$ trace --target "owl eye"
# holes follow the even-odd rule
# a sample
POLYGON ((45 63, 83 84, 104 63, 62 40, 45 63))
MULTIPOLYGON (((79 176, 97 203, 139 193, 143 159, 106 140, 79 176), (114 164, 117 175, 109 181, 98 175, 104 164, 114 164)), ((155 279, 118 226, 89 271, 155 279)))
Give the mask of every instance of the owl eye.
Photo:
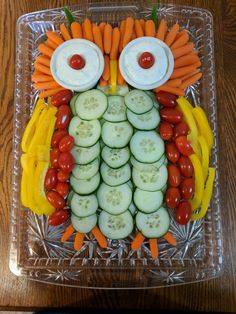
POLYGON ((138 60, 139 65, 143 68, 146 69, 151 68, 153 65, 155 61, 155 59, 152 53, 148 52, 143 52, 140 56, 138 60))

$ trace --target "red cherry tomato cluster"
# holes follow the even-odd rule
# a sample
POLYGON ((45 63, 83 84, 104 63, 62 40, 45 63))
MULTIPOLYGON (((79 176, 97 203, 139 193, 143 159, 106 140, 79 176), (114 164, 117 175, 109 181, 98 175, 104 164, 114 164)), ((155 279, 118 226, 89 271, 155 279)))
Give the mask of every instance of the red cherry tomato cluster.
POLYGON ((68 105, 73 95, 73 93, 69 90, 63 90, 52 96, 52 105, 58 107, 56 124, 55 125, 55 130, 51 142, 51 150, 50 154, 51 168, 48 169, 45 179, 45 186, 47 198, 51 205, 57 209, 48 219, 48 225, 57 226, 63 223, 68 219, 70 215, 66 206, 66 201, 69 191, 69 185, 68 181, 71 172, 74 166, 74 159, 70 152, 74 144, 74 138, 68 134, 67 128, 71 118, 71 113, 70 108, 68 105))
POLYGON ((160 90, 156 95, 158 102, 162 105, 162 109, 160 111, 161 121, 159 131, 161 138, 166 141, 166 155, 169 162, 168 167, 168 188, 165 195, 165 200, 167 207, 176 209, 175 216, 178 223, 183 225, 189 222, 191 215, 191 205, 189 201, 193 196, 194 192, 193 166, 188 156, 192 154, 193 152, 191 145, 187 138, 189 127, 183 120, 183 113, 176 108, 177 104, 176 100, 177 96, 160 90))

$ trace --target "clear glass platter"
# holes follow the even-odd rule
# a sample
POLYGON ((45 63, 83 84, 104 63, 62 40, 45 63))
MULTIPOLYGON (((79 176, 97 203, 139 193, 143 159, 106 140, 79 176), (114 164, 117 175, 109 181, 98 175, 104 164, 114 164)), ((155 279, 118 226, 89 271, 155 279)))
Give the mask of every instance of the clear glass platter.
MULTIPOLYGON (((34 60, 38 54, 37 46, 45 37, 45 31, 58 29, 59 24, 66 21, 62 8, 53 9, 30 13, 22 16, 18 19, 16 31, 15 103, 13 148, 12 185, 12 204, 10 226, 10 250, 9 263, 11 271, 18 276, 23 276, 31 280, 67 286, 97 288, 111 288, 115 289, 130 288, 144 288, 159 287, 201 281, 219 276, 222 268, 222 238, 219 193, 219 182, 216 103, 214 59, 213 22, 211 13, 199 8, 171 5, 160 5, 159 11, 159 19, 164 16, 170 26, 177 21, 180 25, 188 30, 192 41, 196 44, 202 64, 203 77, 201 81, 188 89, 187 98, 194 104, 201 104, 206 111, 214 132, 215 142, 211 157, 211 165, 217 168, 213 196, 207 214, 203 220, 193 222, 185 226, 180 226, 172 219, 170 231, 175 235, 178 243, 176 247, 172 247, 162 239, 159 240, 159 259, 152 259, 147 241, 137 253, 130 250, 130 245, 133 235, 126 239, 109 241, 109 246, 105 249, 100 249, 93 237, 88 235, 80 252, 74 252, 72 240, 61 245, 60 238, 67 225, 56 227, 48 226, 46 217, 39 217, 21 205, 20 196, 21 169, 20 162, 21 151, 20 144, 23 132, 36 102, 37 94, 34 90, 31 81, 34 60)), ((115 2, 76 5, 69 8, 80 22, 87 16, 95 22, 107 21, 114 24, 130 15, 137 18, 146 18, 150 17, 152 6, 156 3, 148 1, 144 3, 133 1, 119 1, 115 2)))

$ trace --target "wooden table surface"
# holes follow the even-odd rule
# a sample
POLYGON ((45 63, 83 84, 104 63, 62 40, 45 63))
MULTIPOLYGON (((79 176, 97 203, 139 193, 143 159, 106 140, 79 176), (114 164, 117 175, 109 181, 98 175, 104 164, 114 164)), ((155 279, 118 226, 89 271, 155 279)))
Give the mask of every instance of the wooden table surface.
POLYGON ((222 214, 224 241, 224 254, 223 275, 219 278, 204 282, 182 286, 148 290, 126 291, 89 290, 46 285, 16 277, 8 270, 8 237, 11 185, 12 128, 14 93, 15 29, 16 21, 19 16, 28 12, 65 5, 76 4, 78 0, 73 1, 39 0, 0 0, 0 60, 1 64, 0 75, 0 162, 0 228, 1 232, 0 243, 1 260, 0 265, 0 310, 30 310, 62 307, 150 309, 214 311, 227 311, 236 312, 236 213, 235 209, 236 199, 235 187, 236 177, 235 165, 236 147, 235 143, 236 133, 235 129, 236 108, 236 0, 171 0, 172 3, 184 4, 209 9, 212 13, 214 18, 216 69, 220 154, 220 163, 221 173, 220 178, 222 214))

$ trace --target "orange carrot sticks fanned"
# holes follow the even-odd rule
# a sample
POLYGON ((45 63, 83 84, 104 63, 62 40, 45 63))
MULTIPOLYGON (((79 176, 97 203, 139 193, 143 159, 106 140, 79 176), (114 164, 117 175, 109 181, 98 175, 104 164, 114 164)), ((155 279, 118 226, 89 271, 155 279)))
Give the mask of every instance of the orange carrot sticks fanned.
POLYGON ((44 56, 41 55, 37 57, 35 61, 36 62, 37 62, 44 65, 48 67, 50 67, 50 59, 44 56))
POLYGON ((77 232, 75 236, 74 245, 74 249, 77 251, 79 251, 81 248, 83 244, 84 238, 84 234, 77 232))
POLYGON ((91 233, 92 231, 92 233, 95 237, 99 244, 101 248, 106 248, 107 246, 107 241, 105 237, 101 232, 97 226, 96 226, 92 229, 91 233))
POLYGON ((143 19, 139 19, 139 21, 143 31, 144 34, 145 31, 145 20, 143 19))
POLYGON ((183 90, 177 87, 167 86, 169 85, 164 85, 159 87, 153 90, 156 92, 157 92, 161 90, 162 91, 168 92, 178 96, 184 96, 185 94, 183 90))
POLYGON ((106 81, 102 78, 100 78, 99 85, 102 87, 104 87, 108 85, 108 82, 106 81))
POLYGON ((71 39, 71 36, 65 24, 64 23, 60 25, 60 29, 63 39, 66 41, 71 39))
POLYGON ((191 66, 187 66, 175 69, 174 70, 171 76, 171 79, 180 78, 183 76, 184 76, 196 70, 197 67, 193 65, 189 65, 191 66))
POLYGON ((168 232, 163 236, 165 240, 169 243, 174 246, 176 246, 177 242, 173 235, 169 232, 168 232))
POLYGON ((181 31, 180 34, 179 38, 175 40, 171 46, 172 51, 174 49, 176 49, 185 45, 189 40, 189 35, 187 31, 181 31))
POLYGON ((169 32, 169 34, 168 32, 165 39, 165 43, 169 46, 171 46, 173 42, 174 42, 177 34, 179 30, 179 24, 175 23, 177 24, 174 24, 169 32))
POLYGON ((156 33, 155 24, 153 20, 147 20, 145 23, 145 36, 154 37, 155 37, 156 33))
POLYGON ((167 24, 165 20, 163 18, 160 22, 159 26, 157 30, 156 38, 160 39, 160 40, 164 41, 167 30, 167 24))
POLYGON ((102 33, 100 27, 96 25, 93 25, 93 33, 94 43, 101 49, 102 53, 104 52, 103 43, 102 33))
POLYGON ((158 246, 157 241, 159 240, 155 239, 149 239, 150 250, 151 252, 152 258, 157 258, 158 256, 158 246))
POLYGON ((84 37, 82 35, 82 28, 79 22, 75 21, 73 22, 72 22, 71 26, 71 30, 72 36, 74 39, 76 38, 80 38, 84 37))
POLYGON ((50 96, 52 96, 58 92, 65 89, 66 88, 60 87, 58 88, 46 90, 42 92, 39 94, 39 98, 46 98, 50 96))
POLYGON ((46 34, 49 39, 53 42, 58 45, 62 44, 65 41, 62 38, 57 32, 47 31, 46 34))
POLYGON ((109 54, 111 50, 112 40, 112 26, 110 24, 106 24, 104 30, 103 38, 104 50, 106 54, 109 54))
POLYGON ((36 62, 34 63, 35 69, 36 69, 43 73, 51 76, 51 72, 50 68, 46 66, 39 63, 40 62, 36 62))
POLYGON ((51 57, 53 53, 55 51, 46 45, 42 43, 38 46, 39 51, 43 54, 51 58, 51 57))
POLYGON ((102 76, 102 78, 106 81, 108 81, 110 77, 110 60, 108 56, 106 54, 104 57, 104 61, 105 65, 104 66, 104 70, 102 76))
POLYGON ((120 71, 119 66, 118 64, 117 73, 117 83, 120 85, 124 85, 125 83, 125 81, 120 71))
POLYGON ((172 54, 173 52, 174 59, 176 59, 189 53, 193 51, 194 45, 194 44, 190 42, 185 45, 181 47, 174 49, 172 49, 172 54))
POLYGON ((120 24, 120 37, 119 50, 120 54, 123 48, 123 40, 125 31, 125 27, 126 21, 124 20, 122 20, 120 24))
POLYGON ((52 80, 53 78, 52 76, 41 74, 33 74, 32 77, 32 81, 35 82, 47 82, 52 80))
POLYGON ((184 80, 180 86, 181 89, 184 89, 189 86, 197 82, 202 77, 202 73, 200 72, 198 73, 197 73, 193 75, 185 80, 184 80))
POLYGON ((145 239, 145 238, 142 234, 141 232, 138 232, 136 236, 131 244, 131 246, 132 250, 136 251, 137 250, 141 247, 142 244, 145 239))
POLYGON ((52 80, 53 81, 43 82, 38 82, 34 84, 34 88, 37 89, 43 90, 52 89, 56 88, 61 87, 56 81, 52 80))
POLYGON ((186 55, 185 55, 175 60, 174 67, 175 69, 178 68, 185 66, 191 65, 198 62, 199 61, 200 61, 198 56, 194 54, 190 55, 190 54, 186 55))
POLYGON ((118 27, 116 27, 113 29, 112 38, 112 43, 110 55, 110 59, 113 60, 117 60, 118 58, 119 49, 120 37, 120 32, 118 27))
POLYGON ((61 242, 65 242, 70 238, 74 231, 73 225, 71 223, 67 228, 63 235, 61 239, 61 242))
POLYGON ((124 36, 123 41, 123 48, 129 43, 132 37, 133 30, 134 26, 134 19, 132 17, 128 17, 126 20, 124 36))
POLYGON ((93 42, 93 38, 92 25, 91 21, 87 18, 84 21, 84 32, 85 34, 83 35, 85 39, 89 40, 93 42))
POLYGON ((107 24, 105 22, 101 22, 99 25, 99 27, 101 31, 101 32, 103 36, 105 25, 107 24))
POLYGON ((139 20, 136 19, 134 23, 135 30, 137 38, 145 36, 144 35, 144 33, 141 25, 139 20))
POLYGON ((47 46, 54 50, 59 46, 48 38, 45 43, 47 46))
POLYGON ((173 79, 171 80, 172 79, 169 80, 164 84, 161 86, 167 85, 165 86, 179 87, 181 85, 182 81, 181 79, 173 79))

